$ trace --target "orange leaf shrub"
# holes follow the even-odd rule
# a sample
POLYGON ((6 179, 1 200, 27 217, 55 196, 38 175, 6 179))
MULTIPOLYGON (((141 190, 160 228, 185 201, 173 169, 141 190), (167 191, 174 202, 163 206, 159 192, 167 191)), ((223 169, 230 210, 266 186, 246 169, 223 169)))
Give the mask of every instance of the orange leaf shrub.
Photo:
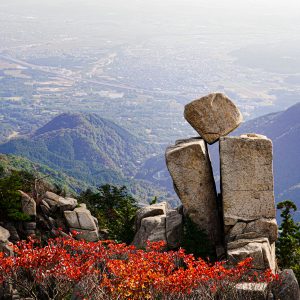
POLYGON ((251 259, 246 259, 233 268, 226 268, 225 263, 221 262, 210 264, 201 259, 196 259, 191 255, 187 255, 183 249, 165 252, 161 250, 166 246, 161 242, 149 243, 146 250, 139 250, 134 247, 116 243, 112 241, 87 242, 82 240, 78 241, 71 238, 58 238, 49 240, 47 246, 42 246, 34 240, 27 242, 23 241, 14 246, 15 257, 7 257, 0 253, 0 282, 9 283, 16 287, 22 296, 37 299, 63 299, 73 293, 80 299, 202 299, 221 299, 240 281, 254 281, 270 283, 278 278, 268 270, 262 274, 249 273, 251 265, 251 259))

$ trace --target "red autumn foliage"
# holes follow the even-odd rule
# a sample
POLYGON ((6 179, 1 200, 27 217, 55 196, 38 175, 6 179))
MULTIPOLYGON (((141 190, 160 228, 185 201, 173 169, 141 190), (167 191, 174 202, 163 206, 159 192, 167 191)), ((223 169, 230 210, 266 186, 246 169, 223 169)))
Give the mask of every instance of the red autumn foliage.
POLYGON ((33 240, 27 242, 23 241, 14 246, 15 257, 7 257, 0 253, 0 283, 12 284, 22 296, 37 299, 64 299, 72 294, 76 294, 79 299, 195 299, 226 299, 226 295, 230 294, 236 284, 241 281, 245 282, 261 281, 269 283, 277 279, 269 270, 262 274, 249 273, 251 265, 251 259, 246 259, 233 268, 226 268, 224 262, 218 262, 214 264, 210 264, 201 259, 196 259, 191 255, 187 255, 183 250, 163 252, 164 242, 149 243, 147 249, 139 250, 134 247, 109 241, 89 242, 63 238, 57 238, 48 241, 48 245, 44 246, 33 240))

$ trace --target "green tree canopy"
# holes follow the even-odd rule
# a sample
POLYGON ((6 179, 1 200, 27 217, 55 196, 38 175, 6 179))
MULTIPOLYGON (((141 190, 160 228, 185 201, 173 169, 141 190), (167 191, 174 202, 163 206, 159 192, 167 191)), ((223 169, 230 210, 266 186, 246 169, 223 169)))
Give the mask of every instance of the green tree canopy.
POLYGON ((22 171, 13 171, 10 175, 0 178, 0 218, 14 221, 23 221, 30 220, 30 217, 23 213, 21 207, 21 196, 18 190, 22 190, 26 192, 31 191, 32 187, 33 178, 32 174, 22 171))
POLYGON ((276 244, 276 248, 279 266, 282 268, 289 268, 293 269, 299 280, 300 276, 300 224, 294 222, 293 218, 292 213, 298 209, 295 203, 290 200, 286 200, 277 204, 277 209, 281 210, 281 214, 282 222, 279 228, 280 235, 278 239, 276 244))
POLYGON ((108 184, 97 187, 98 192, 94 192, 89 189, 80 195, 80 201, 86 203, 92 214, 96 216, 99 222, 100 228, 107 228, 109 231, 110 238, 123 242, 130 243, 134 236, 134 220, 136 212, 138 208, 136 200, 130 195, 129 195, 125 186, 118 187, 108 184))

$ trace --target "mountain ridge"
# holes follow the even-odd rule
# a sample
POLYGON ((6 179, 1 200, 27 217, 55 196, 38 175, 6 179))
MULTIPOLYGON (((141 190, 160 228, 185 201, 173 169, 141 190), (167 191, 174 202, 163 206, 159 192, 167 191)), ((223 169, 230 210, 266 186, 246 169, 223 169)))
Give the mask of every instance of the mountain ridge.
POLYGON ((155 196, 166 195, 165 191, 154 184, 141 179, 137 180, 133 178, 143 161, 154 155, 156 150, 155 146, 150 145, 143 142, 123 128, 111 121, 94 114, 72 113, 64 113, 59 115, 27 137, 16 138, 7 142, 0 144, 0 153, 17 155, 25 157, 33 162, 45 165, 52 169, 62 172, 80 181, 93 186, 97 186, 108 183, 118 185, 126 185, 130 187, 130 191, 135 195, 141 195, 139 200, 144 203, 155 196))

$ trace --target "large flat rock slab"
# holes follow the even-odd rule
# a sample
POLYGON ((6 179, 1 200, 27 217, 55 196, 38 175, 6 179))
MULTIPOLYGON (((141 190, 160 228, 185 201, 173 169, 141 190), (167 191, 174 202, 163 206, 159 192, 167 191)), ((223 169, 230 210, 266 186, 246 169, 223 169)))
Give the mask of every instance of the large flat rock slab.
POLYGON ((167 148, 166 153, 166 163, 173 180, 175 190, 179 197, 185 209, 186 213, 197 226, 206 232, 213 245, 217 244, 220 240, 220 228, 217 210, 217 198, 215 186, 209 155, 207 150, 207 146, 204 140, 199 138, 191 138, 193 139, 182 140, 178 141, 175 145, 167 148))
POLYGON ((225 95, 221 93, 213 93, 199 99, 193 101, 185 106, 184 115, 185 118, 190 124, 200 135, 205 141, 211 144, 217 141, 221 136, 225 136, 239 126, 243 119, 242 114, 232 101, 225 95))
POLYGON ((275 207, 273 186, 272 147, 272 141, 264 136, 253 134, 247 134, 240 137, 221 137, 220 142, 221 178, 221 186, 223 201, 223 213, 225 225, 234 225, 237 220, 248 221, 256 220, 262 218, 275 218, 275 207))

